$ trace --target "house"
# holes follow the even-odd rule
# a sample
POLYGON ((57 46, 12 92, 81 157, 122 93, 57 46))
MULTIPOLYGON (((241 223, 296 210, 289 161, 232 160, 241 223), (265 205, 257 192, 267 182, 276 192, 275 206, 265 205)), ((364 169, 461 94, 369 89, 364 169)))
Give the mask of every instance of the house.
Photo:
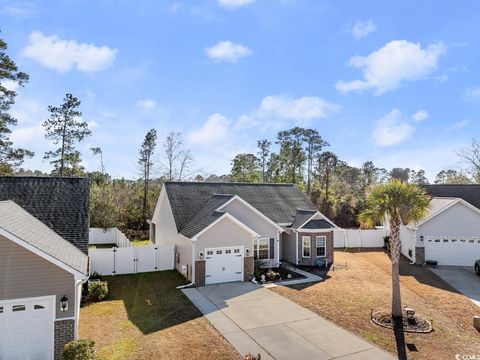
POLYGON ((0 359, 61 359, 64 345, 77 337, 81 291, 82 285, 88 278, 88 259, 87 255, 89 220, 88 216, 89 180, 79 178, 4 177, 0 177, 0 359))
POLYGON ((326 260, 330 263, 333 261, 333 230, 338 227, 318 211, 314 204, 293 184, 212 183, 184 182, 168 182, 163 185, 151 222, 151 240, 158 244, 174 244, 176 249, 175 256, 175 268, 187 278, 198 286, 209 284, 234 281, 248 281, 253 278, 255 258, 267 267, 277 266, 282 261, 300 265, 315 265, 326 260))
POLYGON ((432 196, 426 217, 417 224, 410 224, 401 227, 402 254, 406 256, 417 264, 422 265, 428 260, 435 260, 440 265, 463 266, 473 266, 475 260, 480 259, 480 185, 424 185, 425 190, 432 196))

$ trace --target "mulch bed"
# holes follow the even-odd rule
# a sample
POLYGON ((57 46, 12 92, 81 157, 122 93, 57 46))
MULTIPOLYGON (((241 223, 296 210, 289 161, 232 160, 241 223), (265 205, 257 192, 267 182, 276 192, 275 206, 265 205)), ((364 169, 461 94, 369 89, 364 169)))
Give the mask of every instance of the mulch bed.
MULTIPOLYGON (((404 314, 402 319, 404 332, 421 333, 429 333, 433 331, 433 327, 431 323, 427 320, 415 314, 414 316, 410 318, 405 314, 404 314)), ((377 311, 371 313, 371 320, 377 325, 391 329, 395 329, 395 324, 390 312, 384 311, 377 311)))
MULTIPOLYGON (((281 266, 277 268, 272 268, 273 271, 279 274, 279 278, 278 278, 274 280, 268 280, 264 282, 265 284, 278 282, 281 281, 297 279, 305 278, 306 277, 294 271, 285 268, 281 266), (288 276, 290 273, 291 277, 289 279, 288 276)), ((269 269, 263 269, 262 274, 266 274, 269 269)), ((255 280, 260 281, 260 278, 255 280)))

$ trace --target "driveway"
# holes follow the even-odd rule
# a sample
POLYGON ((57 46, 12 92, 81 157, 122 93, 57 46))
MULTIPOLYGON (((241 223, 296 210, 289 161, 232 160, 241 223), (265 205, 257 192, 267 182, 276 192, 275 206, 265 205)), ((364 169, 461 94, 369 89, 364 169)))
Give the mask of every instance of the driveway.
MULTIPOLYGON (((248 353, 263 355, 261 360, 278 359, 318 360, 331 359, 358 360, 369 359, 395 359, 391 355, 297 304, 263 287, 249 283, 226 283, 182 290, 186 295, 202 312, 213 325, 237 350, 243 356, 248 353)), ((327 299, 318 299, 319 302, 327 299)))
POLYGON ((480 306, 480 277, 475 274, 473 267, 464 267, 444 266, 440 266, 436 268, 430 268, 430 270, 439 276, 458 291, 466 296, 472 300, 476 305, 480 306))

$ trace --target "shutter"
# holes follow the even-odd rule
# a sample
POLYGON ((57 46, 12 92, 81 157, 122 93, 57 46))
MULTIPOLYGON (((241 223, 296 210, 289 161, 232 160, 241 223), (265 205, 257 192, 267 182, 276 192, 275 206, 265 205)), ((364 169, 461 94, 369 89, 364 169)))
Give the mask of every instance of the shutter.
POLYGON ((270 252, 269 257, 270 259, 274 259, 275 258, 274 253, 275 255, 274 248, 275 240, 274 238, 270 238, 270 247, 269 245, 270 252))

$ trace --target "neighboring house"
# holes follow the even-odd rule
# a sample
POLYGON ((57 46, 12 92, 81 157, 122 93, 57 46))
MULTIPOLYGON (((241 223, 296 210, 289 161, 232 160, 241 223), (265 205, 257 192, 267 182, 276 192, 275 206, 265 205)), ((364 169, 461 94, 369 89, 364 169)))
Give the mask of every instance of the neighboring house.
POLYGON ((0 177, 0 359, 61 359, 65 343, 75 339, 77 335, 81 292, 82 284, 88 279, 88 259, 87 255, 89 220, 88 216, 89 184, 87 179, 71 178, 16 177, 0 177))
POLYGON ((432 197, 427 216, 417 224, 410 224, 401 228, 402 253, 417 264, 422 265, 427 260, 435 260, 440 265, 465 266, 473 266, 475 260, 480 259, 480 185, 424 185, 425 189, 432 197))
POLYGON ((255 258, 267 266, 277 266, 282 260, 301 265, 314 265, 327 259, 330 264, 333 260, 333 229, 338 227, 321 214, 315 206, 295 185, 289 184, 204 183, 186 182, 166 182, 162 188, 154 214, 151 221, 151 240, 158 244, 175 244, 176 250, 175 266, 185 277, 199 286, 216 283, 234 281, 250 281, 253 277, 255 258))

